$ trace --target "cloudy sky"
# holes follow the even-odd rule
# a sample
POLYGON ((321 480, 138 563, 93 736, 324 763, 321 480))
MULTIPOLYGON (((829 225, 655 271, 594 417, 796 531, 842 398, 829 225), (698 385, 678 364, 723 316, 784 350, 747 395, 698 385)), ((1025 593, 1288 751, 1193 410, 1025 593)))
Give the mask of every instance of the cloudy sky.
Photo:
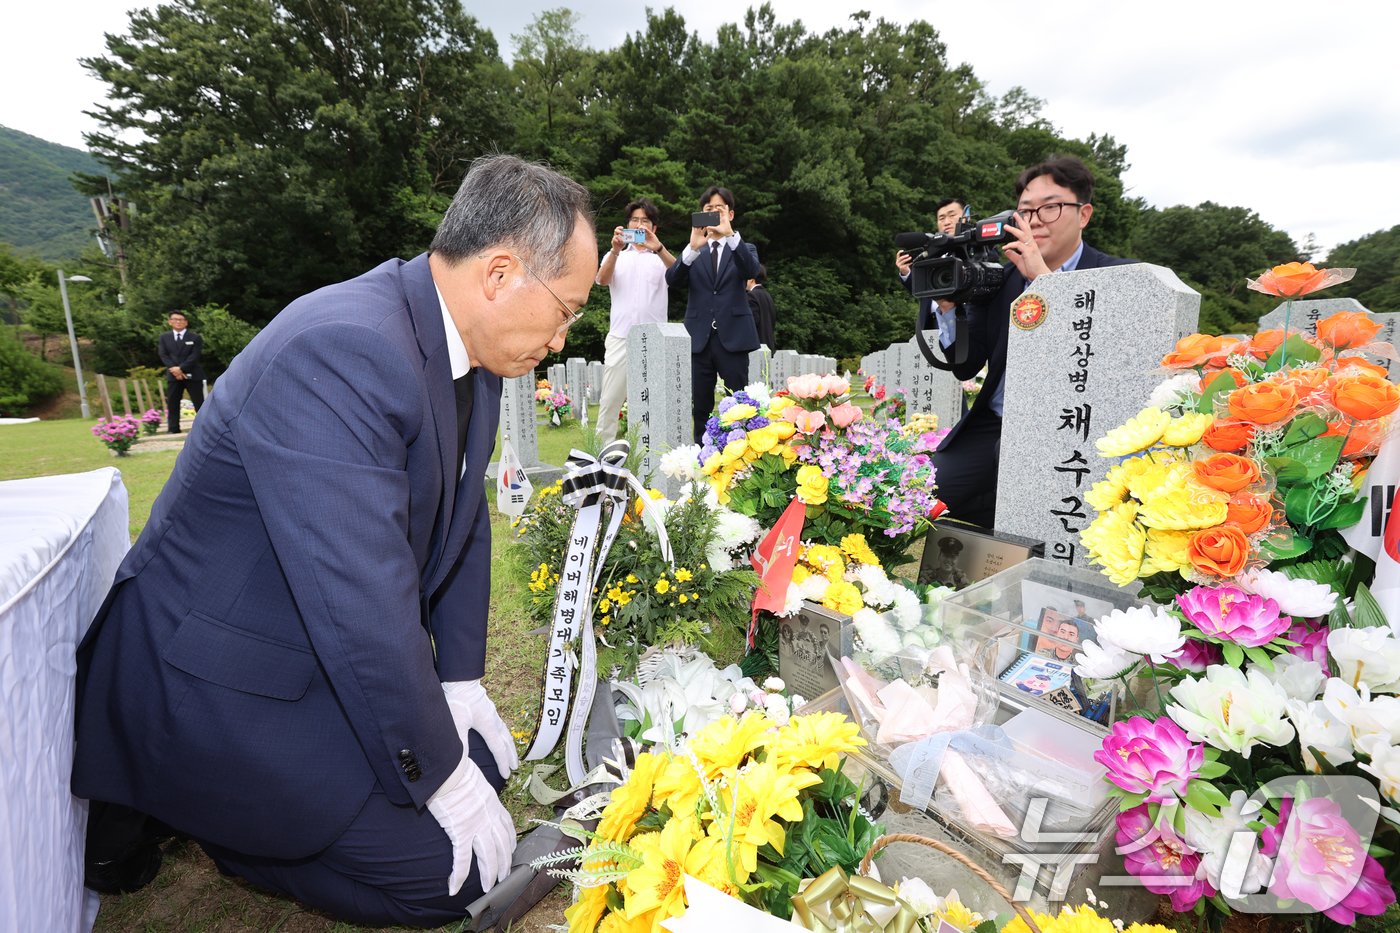
MULTIPOLYGON (((811 32, 844 25, 852 8, 901 23, 923 18, 938 28, 953 63, 968 62, 995 94, 1020 84, 1046 102, 1044 114, 1060 131, 1076 137, 1105 132, 1128 146, 1130 192, 1159 207, 1207 200, 1250 208, 1300 241, 1311 232, 1324 248, 1400 223, 1400 83, 1396 73, 1393 29, 1378 27, 1394 13, 1388 0, 1335 0, 1324 5, 1287 0, 1180 0, 1166 5, 1125 2, 956 3, 945 0, 859 0, 855 4, 816 0, 771 0, 780 22, 801 19, 811 32)), ((126 0, 49 0, 7 12, 0 48, 0 124, 67 145, 79 145, 93 122, 81 112, 102 96, 102 86, 78 67, 77 58, 102 52, 104 32, 124 32, 126 9, 150 4, 126 0)), ((581 29, 595 48, 610 48, 645 25, 644 8, 666 6, 659 0, 560 0, 509 4, 466 1, 465 6, 495 34, 507 58, 514 49, 510 38, 541 10, 565 4, 582 14, 581 29)), ((740 3, 675 2, 690 28, 711 41, 720 23, 743 19, 740 3)))

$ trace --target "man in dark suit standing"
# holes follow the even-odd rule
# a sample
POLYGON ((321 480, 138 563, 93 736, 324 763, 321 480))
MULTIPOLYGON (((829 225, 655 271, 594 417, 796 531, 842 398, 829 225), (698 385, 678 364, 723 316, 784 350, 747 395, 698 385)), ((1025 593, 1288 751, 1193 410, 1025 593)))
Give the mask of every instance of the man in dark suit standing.
POLYGON ((168 433, 181 433, 180 416, 180 405, 183 394, 187 390, 197 413, 204 399, 203 384, 204 374, 201 363, 202 337, 188 328, 188 321, 184 312, 174 311, 167 317, 171 330, 161 334, 158 346, 159 356, 167 371, 167 385, 168 433))
POLYGON ((770 351, 776 350, 775 325, 775 306, 771 295, 766 288, 766 267, 760 263, 757 274, 746 283, 748 302, 755 321, 755 326, 760 344, 768 347, 770 351))
POLYGON ((1010 304, 1040 275, 1133 262, 1104 254, 1083 242, 1082 233, 1092 215, 1093 176, 1087 166, 1075 157, 1057 157, 1025 169, 1016 182, 1017 226, 1008 228, 1016 239, 1003 248, 1008 262, 1004 283, 995 297, 984 303, 966 305, 966 319, 959 319, 957 310, 937 309, 939 341, 946 359, 932 361, 961 380, 972 379, 985 364, 988 372, 982 388, 970 410, 945 437, 934 456, 939 496, 949 507, 949 516, 989 528, 994 524, 1010 304))
MULTIPOLYGON (((956 233, 959 221, 964 217, 966 210, 966 201, 958 197, 949 197, 939 201, 935 208, 936 231, 948 235, 956 233)), ((902 250, 897 252, 895 262, 897 272, 906 289, 913 290, 913 284, 911 273, 912 256, 907 252, 902 250)), ((937 320, 930 317, 932 305, 936 302, 933 298, 924 297, 919 300, 919 308, 920 320, 937 320)), ((938 299, 937 305, 943 312, 950 312, 956 307, 953 303, 938 299)))
MULTIPOLYGON (((425 253, 298 298, 257 335, 220 380, 79 651, 74 794, 95 801, 91 829, 119 828, 146 813, 199 842, 222 870, 356 924, 436 926, 462 917, 468 905, 510 871, 516 829, 496 793, 518 760, 512 736, 483 688, 491 555, 490 526, 483 479, 497 432, 501 379, 531 373, 550 352, 559 352, 591 289, 599 258, 587 191, 569 178, 509 155, 474 162, 425 253)), ((151 873, 150 834, 124 840, 89 831, 89 885, 130 889, 151 873)))
POLYGON ((716 215, 712 225, 692 227, 690 241, 679 260, 666 270, 668 287, 689 289, 684 323, 691 337, 693 431, 699 444, 707 417, 713 408, 717 375, 733 393, 747 384, 748 354, 759 346, 758 335, 746 295, 746 281, 758 274, 759 260, 756 248, 732 228, 736 199, 726 187, 710 186, 699 199, 700 211, 716 215))

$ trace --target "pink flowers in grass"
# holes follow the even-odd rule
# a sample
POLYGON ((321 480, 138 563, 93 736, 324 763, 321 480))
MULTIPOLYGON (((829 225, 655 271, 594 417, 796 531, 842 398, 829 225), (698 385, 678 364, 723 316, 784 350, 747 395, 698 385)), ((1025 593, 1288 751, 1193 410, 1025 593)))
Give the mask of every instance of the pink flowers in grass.
POLYGON ((136 441, 142 430, 141 421, 133 416, 117 416, 112 418, 101 418, 91 429, 91 433, 109 448, 119 455, 124 455, 136 441))
POLYGON ((1146 794, 1148 802, 1164 802, 1185 796, 1189 782, 1196 777, 1204 760, 1204 746, 1190 742, 1183 730, 1169 718, 1164 717, 1153 722, 1141 717, 1133 717, 1113 725, 1100 750, 1092 756, 1107 769, 1107 779, 1129 794, 1146 794))
POLYGON ((1382 914, 1397 899, 1379 862, 1367 853, 1356 831, 1342 815, 1339 804, 1326 798, 1317 797, 1301 801, 1286 802, 1280 807, 1282 836, 1279 841, 1277 866, 1270 892, 1281 898, 1296 899, 1324 913, 1329 919, 1344 925, 1354 925, 1357 915, 1375 916, 1382 914))
POLYGON ((1290 628, 1293 619, 1281 614, 1277 601, 1247 593, 1236 585, 1198 586, 1175 599, 1188 620, 1207 636, 1246 647, 1258 647, 1271 642, 1290 628))

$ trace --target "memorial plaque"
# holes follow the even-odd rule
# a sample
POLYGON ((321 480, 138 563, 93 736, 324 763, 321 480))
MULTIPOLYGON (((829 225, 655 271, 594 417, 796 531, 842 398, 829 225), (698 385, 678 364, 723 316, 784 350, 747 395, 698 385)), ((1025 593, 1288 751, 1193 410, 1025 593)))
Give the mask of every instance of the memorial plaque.
POLYGON ((651 484, 673 498, 678 492, 681 483, 662 474, 659 468, 660 457, 674 448, 692 443, 690 338, 683 325, 674 323, 648 323, 633 327, 628 334, 627 371, 629 432, 635 431, 643 454, 639 469, 640 477, 651 476, 651 484))
MULTIPOLYGON (((1283 329, 1315 336, 1317 322, 1339 312, 1360 312, 1366 314, 1369 319, 1382 326, 1372 341, 1387 343, 1395 346, 1400 335, 1400 313, 1377 313, 1369 311, 1357 300, 1350 298, 1326 298, 1286 302, 1264 316, 1259 323, 1259 330, 1283 329)), ((1393 380, 1400 376, 1400 362, 1373 356, 1368 356, 1372 361, 1388 368, 1389 377, 1393 380)))
MULTIPOLYGON (((1162 377, 1157 364, 1179 339, 1197 330, 1200 296, 1168 269, 1147 263, 1045 275, 1034 281, 1013 307, 1008 346, 995 529, 1046 542, 1046 558, 1084 566, 1078 535, 1096 515, 1083 497, 1112 464, 1096 452, 1095 441, 1139 412, 1162 377)), ((950 517, 956 517, 956 503, 950 503, 950 517)))
POLYGON ((838 658, 851 653, 842 647, 842 625, 850 622, 850 617, 827 609, 818 603, 805 600, 796 616, 776 619, 779 633, 779 674, 790 691, 805 697, 819 696, 839 686, 830 658, 838 658))

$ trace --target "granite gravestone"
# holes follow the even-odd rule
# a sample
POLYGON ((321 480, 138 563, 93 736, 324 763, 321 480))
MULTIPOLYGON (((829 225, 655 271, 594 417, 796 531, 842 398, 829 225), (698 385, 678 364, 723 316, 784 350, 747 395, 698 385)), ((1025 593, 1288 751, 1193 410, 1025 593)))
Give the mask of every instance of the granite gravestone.
POLYGON ((778 350, 773 355, 771 363, 772 379, 771 386, 775 389, 786 389, 787 381, 790 377, 798 374, 798 354, 791 350, 778 350))
POLYGON ((771 361, 771 352, 767 346, 761 344, 759 348, 749 353, 748 360, 748 380, 750 384, 757 383, 769 384, 771 361))
POLYGON ((912 365, 912 359, 906 351, 907 347, 903 344, 891 344, 885 351, 887 364, 886 371, 887 379, 885 384, 887 392, 891 395, 898 391, 907 395, 908 387, 908 376, 906 367, 912 365))
MULTIPOLYGON (((937 417, 939 429, 951 428, 961 416, 963 391, 960 383, 950 372, 934 367, 925 358, 912 337, 909 345, 912 349, 911 384, 908 409, 909 413, 932 413, 937 417)), ((931 342, 937 339, 937 332, 925 332, 925 339, 931 342)))
POLYGON ((566 360, 565 368, 566 378, 566 386, 565 390, 574 404, 576 417, 579 413, 579 407, 586 402, 586 360, 579 357, 573 357, 566 360))
POLYGON ((603 363, 596 361, 592 361, 587 364, 586 370, 587 374, 586 378, 588 390, 588 400, 590 404, 598 404, 600 400, 602 382, 604 371, 603 363))
POLYGON ((632 327, 628 334, 627 373, 627 396, 629 432, 635 431, 643 454, 637 474, 644 479, 651 474, 653 484, 672 497, 678 494, 680 482, 662 474, 659 468, 661 456, 675 448, 692 443, 690 340, 684 325, 672 323, 648 323, 632 327))
MULTIPOLYGON (((1400 327, 1400 313, 1377 313, 1368 311, 1359 301, 1351 298, 1327 298, 1286 302, 1264 316, 1259 323, 1259 330, 1283 329, 1315 336, 1317 322, 1339 312, 1362 312, 1372 321, 1381 325, 1381 330, 1373 337, 1373 342, 1388 343, 1395 347, 1400 327)), ((1388 368, 1389 377, 1394 381, 1400 374, 1400 362, 1370 355, 1373 361, 1388 368)))
POLYGON ((550 385, 551 392, 562 392, 566 391, 566 382, 567 382, 565 365, 562 363, 557 363, 549 366, 547 370, 547 379, 550 385))
MULTIPOLYGON (((510 441, 522 467, 528 471, 540 465, 536 429, 534 392, 536 383, 535 373, 531 372, 515 378, 503 379, 500 406, 500 421, 499 428, 502 439, 510 441)), ((495 471, 488 474, 494 479, 495 471)))
POLYGON ((1111 463, 1097 454, 1095 441, 1139 412, 1162 377, 1157 364, 1176 342, 1197 329, 1201 297, 1168 269, 1145 263, 1041 276, 1011 307, 995 528, 1047 543, 1045 557, 1084 565, 1078 535, 1096 515, 1083 499, 1092 484, 1103 477, 1111 463))

